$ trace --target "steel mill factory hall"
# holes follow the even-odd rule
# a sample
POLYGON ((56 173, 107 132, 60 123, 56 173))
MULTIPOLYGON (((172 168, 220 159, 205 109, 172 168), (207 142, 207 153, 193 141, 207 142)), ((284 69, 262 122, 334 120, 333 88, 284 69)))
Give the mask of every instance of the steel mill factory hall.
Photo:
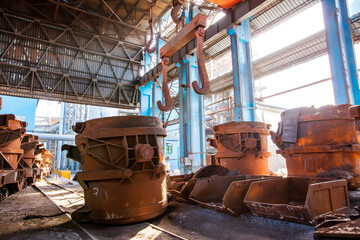
POLYGON ((111 240, 173 240, 331 240, 360 239, 360 0, 1 0, 0 8, 0 239, 13 240, 111 240))

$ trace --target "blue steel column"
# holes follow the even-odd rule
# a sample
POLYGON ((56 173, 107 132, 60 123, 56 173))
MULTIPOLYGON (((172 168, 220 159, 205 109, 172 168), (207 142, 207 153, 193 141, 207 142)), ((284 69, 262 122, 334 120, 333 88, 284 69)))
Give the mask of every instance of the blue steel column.
POLYGON ((353 99, 350 99, 349 90, 349 85, 347 76, 347 72, 345 62, 345 58, 343 54, 343 45, 341 41, 342 27, 339 21, 338 11, 335 0, 322 0, 322 4, 324 21, 325 27, 328 50, 331 71, 333 87, 334 94, 335 100, 336 105, 351 103, 353 99))
POLYGON ((235 105, 234 114, 234 121, 255 121, 255 109, 254 86, 252 63, 251 57, 250 38, 250 26, 249 19, 247 19, 243 21, 242 20, 241 25, 234 25, 228 30, 231 40, 231 48, 233 68, 234 94, 234 101, 235 105))
POLYGON ((350 88, 352 97, 354 105, 360 105, 360 95, 358 77, 357 69, 354 51, 352 35, 349 18, 347 4, 346 0, 339 1, 340 12, 341 18, 340 18, 343 31, 342 35, 343 39, 344 49, 343 47, 345 57, 347 64, 347 70, 349 79, 350 88))
MULTIPOLYGON (((154 83, 150 82, 145 85, 146 86, 142 86, 139 88, 140 104, 140 115, 147 116, 151 116, 152 93, 152 88, 153 84, 154 83)), ((145 52, 145 57, 144 55, 145 61, 145 66, 144 68, 145 72, 149 71, 150 69, 151 55, 150 57, 149 53, 145 52)))
POLYGON ((205 151, 206 151, 205 144, 205 126, 204 115, 203 96, 196 94, 190 86, 193 81, 198 81, 200 85, 199 71, 198 70, 196 52, 194 56, 186 55, 180 64, 176 64, 179 68, 179 109, 180 117, 180 140, 181 144, 180 149, 180 158, 188 157, 192 159, 193 172, 206 164, 205 151))

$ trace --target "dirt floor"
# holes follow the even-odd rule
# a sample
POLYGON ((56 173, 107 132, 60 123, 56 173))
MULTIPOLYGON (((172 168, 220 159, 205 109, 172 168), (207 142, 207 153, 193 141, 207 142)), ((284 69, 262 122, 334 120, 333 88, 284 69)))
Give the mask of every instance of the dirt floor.
POLYGON ((0 239, 14 240, 23 239, 37 239, 41 240, 58 239, 90 239, 83 231, 69 221, 69 218, 55 205, 41 193, 32 187, 27 187, 20 192, 11 196, 3 202, 0 202, 0 239))
MULTIPOLYGON (((0 239, 122 239, 177 239, 177 238, 151 227, 152 224, 187 239, 255 239, 259 240, 272 239, 313 239, 313 227, 304 225, 269 219, 254 216, 250 213, 235 217, 223 213, 193 205, 184 204, 173 201, 169 203, 167 211, 161 216, 143 223, 121 226, 104 227, 91 224, 83 224, 79 227, 51 201, 34 187, 28 187, 21 192, 11 196, 0 204, 0 239)), ((74 191, 81 193, 81 187, 75 182, 53 178, 52 181, 74 191)), ((349 192, 352 206, 360 205, 360 190, 349 192)), ((66 195, 59 191, 58 197, 66 195)), ((46 182, 40 183, 46 187, 46 182)))

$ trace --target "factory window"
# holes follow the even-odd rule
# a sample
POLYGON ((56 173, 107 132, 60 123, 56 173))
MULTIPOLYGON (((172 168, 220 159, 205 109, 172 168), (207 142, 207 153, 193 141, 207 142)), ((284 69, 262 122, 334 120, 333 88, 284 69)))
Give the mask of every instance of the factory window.
POLYGON ((173 150, 172 149, 172 144, 166 144, 166 155, 171 155, 173 150))

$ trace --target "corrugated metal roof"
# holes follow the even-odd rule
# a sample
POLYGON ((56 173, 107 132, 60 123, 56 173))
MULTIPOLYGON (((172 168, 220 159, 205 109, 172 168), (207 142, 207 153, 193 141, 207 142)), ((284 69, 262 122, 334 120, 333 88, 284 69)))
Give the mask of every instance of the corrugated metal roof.
POLYGON ((272 3, 260 11, 255 15, 251 17, 251 27, 252 37, 259 33, 268 30, 273 27, 277 25, 286 19, 293 16, 305 10, 310 7, 319 2, 319 0, 273 0, 272 3))
POLYGON ((253 63, 254 79, 258 79, 265 76, 288 68, 294 65, 302 63, 323 55, 327 53, 327 48, 325 31, 322 30, 291 45, 268 55, 258 60, 253 63))
POLYGON ((356 42, 359 42, 360 40, 360 13, 357 14, 351 17, 351 27, 353 36, 353 40, 356 42))

